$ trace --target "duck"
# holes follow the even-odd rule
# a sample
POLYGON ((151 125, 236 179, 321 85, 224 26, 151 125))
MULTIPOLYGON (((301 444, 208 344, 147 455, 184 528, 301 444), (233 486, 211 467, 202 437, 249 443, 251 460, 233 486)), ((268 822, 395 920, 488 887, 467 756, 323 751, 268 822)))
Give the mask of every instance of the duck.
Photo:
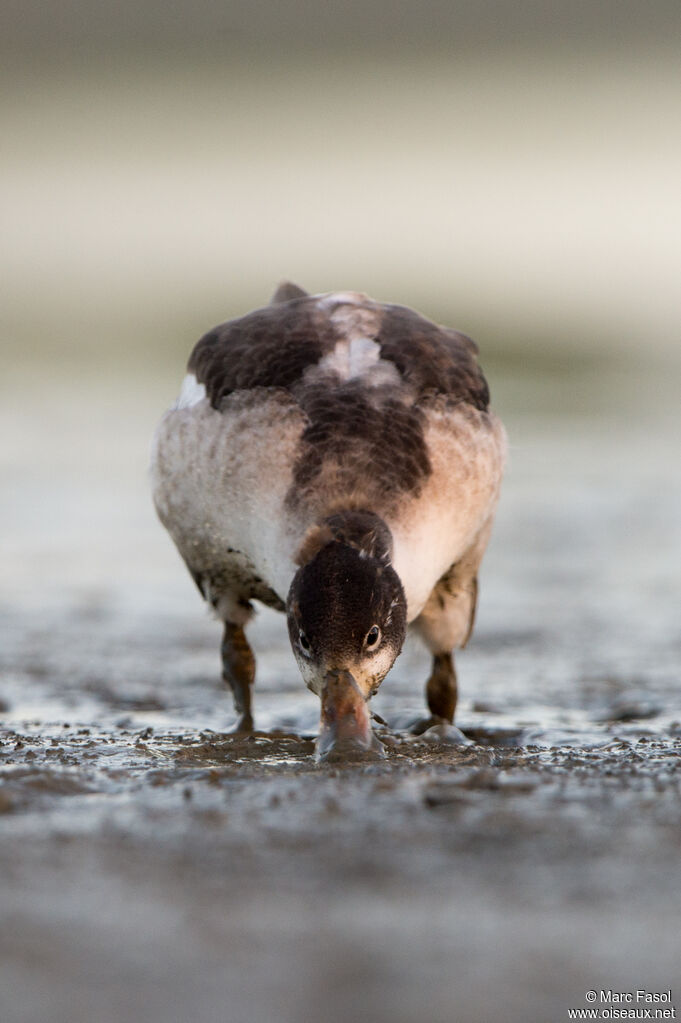
POLYGON ((164 414, 154 436, 150 473, 154 506, 201 594, 223 626, 221 649, 222 677, 231 690, 238 719, 234 732, 245 735, 254 731, 253 698, 256 663, 246 632, 256 601, 285 614, 292 651, 305 685, 320 698, 320 724, 315 753, 320 761, 349 750, 383 752, 372 726, 369 704, 400 653, 408 630, 422 640, 433 659, 425 687, 427 713, 412 724, 414 734, 454 721, 458 688, 453 652, 467 644, 475 622, 479 572, 497 506, 507 447, 505 428, 491 406, 475 343, 465 334, 436 324, 407 306, 381 303, 355 291, 310 294, 291 282, 283 282, 268 305, 211 329, 193 347, 177 402, 164 414))

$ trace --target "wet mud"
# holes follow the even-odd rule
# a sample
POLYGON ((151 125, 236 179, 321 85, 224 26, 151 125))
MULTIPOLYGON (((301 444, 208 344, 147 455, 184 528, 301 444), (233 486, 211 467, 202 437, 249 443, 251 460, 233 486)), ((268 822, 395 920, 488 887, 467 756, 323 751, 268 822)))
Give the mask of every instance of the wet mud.
POLYGON ((28 627, 6 609, 0 747, 0 862, 4 924, 0 939, 9 1020, 152 1021, 348 1020, 560 1020, 588 989, 602 985, 672 986, 680 952, 678 874, 681 857, 681 715, 664 685, 642 678, 586 680, 550 700, 551 685, 505 692, 493 668, 513 650, 526 669, 543 655, 537 640, 485 632, 469 665, 472 684, 488 677, 486 697, 464 698, 458 719, 462 733, 433 730, 415 738, 403 729, 418 710, 425 663, 416 648, 407 650, 396 678, 386 681, 374 727, 386 757, 320 765, 315 756, 317 703, 303 692, 274 614, 258 625, 264 675, 256 704, 263 729, 248 737, 230 735, 230 697, 217 678, 217 625, 209 621, 153 620, 111 608, 92 624, 76 605, 28 627), (133 667, 145 651, 145 671, 133 667))
POLYGON ((1 1023, 122 1023, 254 1023, 343 1023, 354 1018, 389 1023, 561 1022, 594 989, 647 990, 675 991, 681 954, 681 637, 678 620, 678 568, 681 563, 681 483, 668 467, 678 463, 672 432, 663 424, 610 431, 608 416, 564 420, 506 415, 512 440, 511 462, 490 551, 483 567, 478 621, 470 647, 456 657, 461 692, 456 731, 409 736, 406 725, 423 712, 427 657, 408 644, 372 705, 385 758, 318 764, 314 753, 320 705, 299 679, 280 615, 264 610, 254 624, 256 735, 230 736, 235 717, 219 672, 220 627, 206 616, 183 568, 153 517, 144 477, 144 441, 153 427, 145 393, 127 437, 112 437, 104 465, 101 438, 41 443, 32 476, 19 452, 7 471, 15 486, 0 610, 0 1015, 1 1023))

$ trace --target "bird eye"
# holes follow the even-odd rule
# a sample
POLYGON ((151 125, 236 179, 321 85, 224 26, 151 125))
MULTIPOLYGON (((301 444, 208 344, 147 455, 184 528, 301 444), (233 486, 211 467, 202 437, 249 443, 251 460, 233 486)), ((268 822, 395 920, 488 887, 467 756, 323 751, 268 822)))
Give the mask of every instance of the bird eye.
POLYGON ((365 637, 365 645, 368 647, 375 647, 379 642, 381 634, 380 628, 374 624, 365 637))
POLYGON ((301 628, 299 631, 299 642, 302 649, 305 653, 309 653, 311 649, 309 641, 306 635, 301 628))

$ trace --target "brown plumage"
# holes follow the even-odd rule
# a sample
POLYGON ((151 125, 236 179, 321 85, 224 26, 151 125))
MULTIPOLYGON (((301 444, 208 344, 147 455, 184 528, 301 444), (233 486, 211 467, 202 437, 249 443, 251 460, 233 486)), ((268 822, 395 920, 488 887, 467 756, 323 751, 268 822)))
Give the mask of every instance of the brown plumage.
POLYGON ((503 468, 506 436, 489 407, 489 392, 477 359, 477 346, 463 334, 438 326, 407 307, 381 304, 355 292, 310 296, 294 285, 283 284, 269 306, 210 330, 194 347, 180 401, 159 426, 151 469, 157 508, 199 586, 225 624, 224 673, 238 700, 243 728, 252 726, 250 662, 233 654, 242 647, 252 598, 286 610, 293 649, 307 685, 321 695, 323 708, 345 687, 342 720, 320 743, 326 753, 344 739, 370 744, 365 700, 374 692, 399 652, 409 620, 434 654, 434 672, 427 689, 431 715, 452 719, 457 689, 450 650, 464 643, 472 627, 477 591, 477 570, 488 539, 503 468))

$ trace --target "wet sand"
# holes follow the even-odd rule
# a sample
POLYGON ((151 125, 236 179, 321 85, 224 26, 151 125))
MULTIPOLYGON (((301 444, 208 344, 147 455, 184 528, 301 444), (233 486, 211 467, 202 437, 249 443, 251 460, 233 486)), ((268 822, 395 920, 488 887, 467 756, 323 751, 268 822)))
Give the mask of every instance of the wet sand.
MULTIPOLYGON (((626 419, 616 397, 596 414, 520 409, 511 376, 496 391, 511 432, 511 462, 494 539, 484 567, 478 627, 469 649, 458 656, 461 696, 457 722, 470 741, 454 746, 407 738, 402 726, 421 709, 427 662, 417 647, 408 646, 374 702, 388 756, 382 761, 318 766, 313 758, 318 704, 302 687, 279 616, 264 611, 255 625, 258 735, 246 740, 231 738, 232 702, 218 678, 219 627, 204 614, 191 583, 152 514, 144 481, 145 442, 162 398, 129 397, 126 431, 113 431, 99 420, 96 385, 90 395, 92 433, 82 436, 83 411, 61 427, 26 470, 21 445, 5 458, 5 476, 14 490, 7 579, 0 607, 0 774, 0 994, 2 1023, 85 1023, 143 1019, 152 1023, 287 1021, 562 1021, 590 989, 674 991, 681 954, 681 711, 678 567, 681 562, 681 487, 673 466, 675 442, 665 417, 626 419)), ((9 410, 27 449, 38 451, 18 400, 9 410)), ((648 383, 656 395, 672 385, 659 376, 648 383)), ((643 386, 639 372, 629 380, 634 392, 643 386)))
POLYGON ((9 998, 9 1019, 297 1020, 301 1019, 566 1019, 567 1007, 583 1005, 585 991, 594 987, 668 989, 678 969, 678 824, 681 739, 614 739, 594 752, 508 747, 398 750, 381 766, 313 768, 310 741, 256 738, 253 742, 128 730, 85 737, 66 729, 44 748, 29 732, 4 736, 3 756, 15 762, 5 794, 15 812, 3 818, 3 990, 9 998))

